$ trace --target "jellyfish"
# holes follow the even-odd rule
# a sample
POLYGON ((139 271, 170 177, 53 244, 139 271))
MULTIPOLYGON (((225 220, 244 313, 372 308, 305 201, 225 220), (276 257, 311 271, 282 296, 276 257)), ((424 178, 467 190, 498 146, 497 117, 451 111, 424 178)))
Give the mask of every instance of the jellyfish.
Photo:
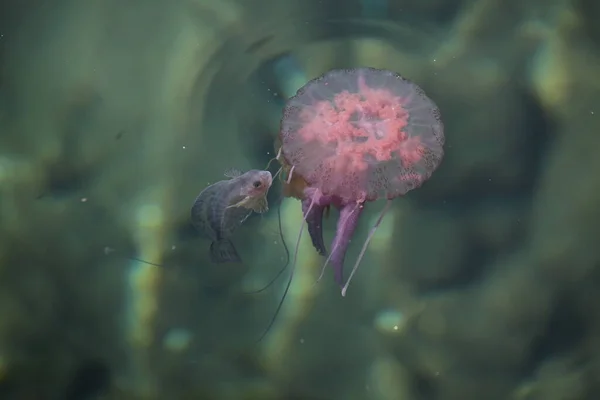
POLYGON ((371 240, 394 199, 422 185, 438 167, 443 157, 444 135, 439 109, 420 87, 394 72, 371 68, 356 68, 331 71, 307 83, 286 103, 280 129, 278 159, 286 176, 284 183, 284 195, 301 200, 304 222, 298 235, 292 266, 293 271, 303 230, 306 224, 313 246, 319 254, 326 257, 319 280, 329 264, 332 268, 335 280, 344 296, 371 240), (347 250, 366 203, 385 198, 386 203, 368 234, 348 278, 344 280, 344 263, 347 250), (323 215, 332 206, 340 210, 334 237, 329 251, 324 243, 322 227, 323 215))

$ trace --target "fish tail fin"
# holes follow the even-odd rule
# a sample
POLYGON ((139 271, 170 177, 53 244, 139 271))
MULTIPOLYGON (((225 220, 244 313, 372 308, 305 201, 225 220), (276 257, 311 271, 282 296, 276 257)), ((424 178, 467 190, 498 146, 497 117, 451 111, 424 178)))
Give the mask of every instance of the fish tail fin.
POLYGON ((221 239, 211 243, 210 250, 210 254, 212 262, 217 263, 234 263, 241 262, 241 259, 234 245, 230 240, 226 239, 221 239))

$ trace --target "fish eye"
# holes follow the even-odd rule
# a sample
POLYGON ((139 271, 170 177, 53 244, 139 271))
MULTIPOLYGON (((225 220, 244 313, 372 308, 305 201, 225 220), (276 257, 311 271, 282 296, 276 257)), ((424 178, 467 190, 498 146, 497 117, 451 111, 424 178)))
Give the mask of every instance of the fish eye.
POLYGON ((259 181, 254 181, 253 184, 254 188, 259 188, 261 186, 261 182, 259 181))

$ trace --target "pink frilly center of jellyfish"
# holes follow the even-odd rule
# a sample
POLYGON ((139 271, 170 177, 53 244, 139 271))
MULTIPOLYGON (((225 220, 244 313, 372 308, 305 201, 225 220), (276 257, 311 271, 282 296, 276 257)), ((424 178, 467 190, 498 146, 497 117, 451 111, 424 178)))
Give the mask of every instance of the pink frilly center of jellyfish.
MULTIPOLYGON (((358 79, 359 92, 354 94, 346 90, 334 95, 333 99, 319 101, 301 111, 300 119, 304 122, 297 132, 306 142, 319 142, 323 146, 335 148, 338 156, 343 155, 346 163, 352 172, 366 171, 369 167, 368 157, 377 162, 385 162, 398 157, 404 168, 409 169, 422 158, 425 148, 419 137, 409 137, 404 130, 408 123, 408 111, 404 108, 406 101, 389 90, 372 88, 365 83, 364 79, 361 75, 358 79)), ((334 156, 331 160, 334 171, 336 160, 334 156)), ((326 81, 322 85, 329 85, 326 81)))

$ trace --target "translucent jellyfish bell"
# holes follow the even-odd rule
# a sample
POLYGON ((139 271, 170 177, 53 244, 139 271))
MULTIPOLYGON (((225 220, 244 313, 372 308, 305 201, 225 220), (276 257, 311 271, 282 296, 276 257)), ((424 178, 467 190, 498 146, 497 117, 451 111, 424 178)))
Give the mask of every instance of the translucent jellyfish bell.
POLYGON ((366 68, 331 71, 307 84, 293 97, 288 101, 281 124, 281 133, 283 156, 289 165, 293 166, 294 172, 302 176, 310 186, 318 189, 325 195, 334 195, 346 201, 368 201, 384 197, 389 199, 402 195, 419 186, 430 177, 442 160, 444 139, 443 128, 438 108, 417 85, 390 71, 366 68))

